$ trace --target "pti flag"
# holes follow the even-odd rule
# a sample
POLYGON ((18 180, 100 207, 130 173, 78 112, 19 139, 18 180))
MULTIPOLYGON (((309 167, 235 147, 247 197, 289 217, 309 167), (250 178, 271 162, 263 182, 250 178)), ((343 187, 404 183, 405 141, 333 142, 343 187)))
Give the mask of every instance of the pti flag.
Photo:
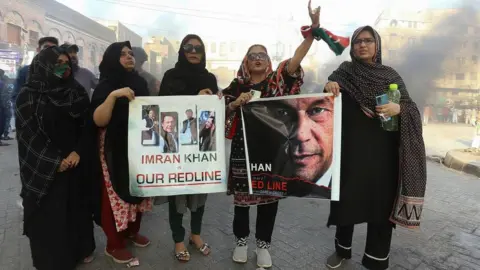
POLYGON ((224 99, 220 99, 216 96, 199 96, 137 97, 130 102, 129 115, 128 150, 130 181, 130 192, 132 196, 143 197, 226 192, 226 172, 224 134, 225 104, 224 99))
POLYGON ((335 97, 331 94, 310 94, 280 97, 254 99, 242 108, 242 117, 248 178, 250 194, 278 196, 289 196, 328 199, 339 201, 339 196, 341 129, 341 97, 335 97))

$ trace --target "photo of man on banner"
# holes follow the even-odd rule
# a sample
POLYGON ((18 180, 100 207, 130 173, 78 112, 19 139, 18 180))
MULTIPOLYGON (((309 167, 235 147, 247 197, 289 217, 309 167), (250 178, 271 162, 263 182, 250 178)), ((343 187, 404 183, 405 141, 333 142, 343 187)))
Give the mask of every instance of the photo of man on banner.
POLYGON ((242 111, 245 128, 246 148, 250 172, 250 181, 253 193, 269 195, 324 198, 330 198, 334 155, 334 122, 335 116, 334 111, 334 97, 321 94, 306 97, 298 96, 285 98, 265 99, 252 102, 243 107, 242 111))

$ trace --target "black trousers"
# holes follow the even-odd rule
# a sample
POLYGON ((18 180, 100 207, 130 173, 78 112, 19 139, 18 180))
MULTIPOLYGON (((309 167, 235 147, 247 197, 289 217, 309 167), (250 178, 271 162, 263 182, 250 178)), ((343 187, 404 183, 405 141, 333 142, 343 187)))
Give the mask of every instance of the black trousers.
MULTIPOLYGON (((175 243, 180 243, 184 241, 185 235, 185 230, 183 226, 183 213, 178 213, 176 208, 175 197, 171 196, 168 200, 169 200, 169 220, 170 228, 172 232, 172 237, 175 243)), ((201 231, 203 217, 205 206, 197 208, 196 212, 191 212, 191 219, 190 223, 191 229, 191 234, 200 235, 201 231)))
MULTIPOLYGON (((393 226, 390 222, 382 224, 376 224, 368 223, 366 245, 362 263, 367 269, 374 270, 383 270, 388 268, 389 262, 389 257, 393 226)), ((337 226, 335 238, 335 247, 337 255, 346 259, 350 259, 352 255, 352 240, 354 229, 354 225, 348 226, 337 226)))
MULTIPOLYGON (((276 202, 267 204, 259 205, 257 207, 256 230, 255 236, 257 240, 257 246, 264 248, 268 248, 271 242, 272 235, 275 222, 276 216, 278 209, 278 201, 276 202)), ((249 213, 250 207, 235 206, 234 213, 233 228, 234 234, 237 239, 244 239, 248 237, 250 233, 249 218, 249 213)))

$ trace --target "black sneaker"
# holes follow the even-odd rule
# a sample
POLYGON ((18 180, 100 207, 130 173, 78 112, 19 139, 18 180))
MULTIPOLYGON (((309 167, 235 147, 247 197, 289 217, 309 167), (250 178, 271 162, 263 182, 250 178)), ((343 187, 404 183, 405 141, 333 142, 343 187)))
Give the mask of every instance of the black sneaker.
POLYGON ((328 257, 327 260, 326 266, 331 269, 335 269, 341 266, 345 258, 340 257, 340 256, 336 254, 338 253, 334 253, 328 257))

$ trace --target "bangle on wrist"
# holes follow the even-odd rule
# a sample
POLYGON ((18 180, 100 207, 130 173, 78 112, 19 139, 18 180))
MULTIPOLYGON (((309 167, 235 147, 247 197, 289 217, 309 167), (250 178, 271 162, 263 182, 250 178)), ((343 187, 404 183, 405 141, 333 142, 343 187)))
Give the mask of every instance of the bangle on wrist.
POLYGON ((307 38, 312 35, 312 27, 310 26, 302 26, 301 29, 301 33, 304 38, 307 38))

